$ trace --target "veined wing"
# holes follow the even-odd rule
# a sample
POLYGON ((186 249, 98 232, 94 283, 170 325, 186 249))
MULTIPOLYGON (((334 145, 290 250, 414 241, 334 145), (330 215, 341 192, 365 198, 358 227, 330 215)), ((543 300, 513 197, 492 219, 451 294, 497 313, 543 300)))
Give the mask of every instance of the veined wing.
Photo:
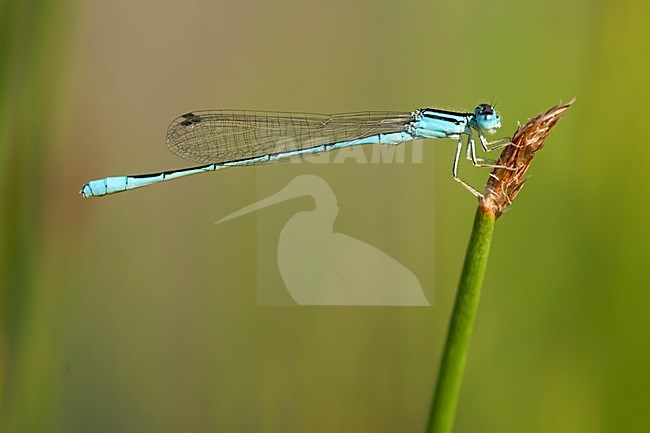
POLYGON ((364 112, 333 114, 319 114, 249 111, 210 110, 190 112, 179 117, 172 122, 167 131, 167 145, 171 152, 182 158, 200 163, 220 163, 257 157, 280 152, 292 151, 363 138, 378 134, 398 132, 404 130, 404 125, 413 119, 410 113, 396 112, 364 112))

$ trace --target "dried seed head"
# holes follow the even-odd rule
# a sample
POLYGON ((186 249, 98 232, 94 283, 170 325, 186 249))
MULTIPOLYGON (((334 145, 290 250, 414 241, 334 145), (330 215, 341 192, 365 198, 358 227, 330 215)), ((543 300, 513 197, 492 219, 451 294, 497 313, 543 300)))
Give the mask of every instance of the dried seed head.
POLYGON ((550 132, 560 119, 567 108, 575 102, 575 98, 569 102, 562 105, 558 104, 546 112, 538 115, 531 119, 523 126, 519 125, 509 145, 504 149, 496 163, 498 167, 493 169, 485 188, 484 196, 480 204, 494 214, 497 218, 505 212, 521 189, 527 178, 525 174, 536 152, 543 147, 544 141, 550 132))

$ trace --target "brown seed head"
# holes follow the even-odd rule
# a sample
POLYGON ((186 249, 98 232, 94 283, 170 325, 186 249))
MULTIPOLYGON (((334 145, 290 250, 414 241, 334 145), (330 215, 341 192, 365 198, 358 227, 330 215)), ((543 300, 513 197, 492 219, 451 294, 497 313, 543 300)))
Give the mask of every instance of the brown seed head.
POLYGON ((484 197, 481 201, 481 206, 494 213, 497 218, 505 212, 521 189, 527 178, 525 174, 529 167, 536 152, 543 147, 544 141, 568 107, 575 103, 575 98, 569 102, 562 105, 558 104, 546 112, 538 115, 531 119, 523 126, 519 125, 509 145, 502 152, 496 164, 501 167, 494 168, 485 187, 484 197))

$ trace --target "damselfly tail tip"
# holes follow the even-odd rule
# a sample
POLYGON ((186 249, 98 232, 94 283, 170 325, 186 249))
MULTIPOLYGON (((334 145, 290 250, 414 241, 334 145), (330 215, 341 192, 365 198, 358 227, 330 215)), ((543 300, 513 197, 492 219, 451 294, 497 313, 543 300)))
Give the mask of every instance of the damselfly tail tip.
POLYGON ((523 126, 518 126, 509 146, 505 147, 498 160, 496 166, 491 173, 485 188, 484 196, 480 204, 499 217, 507 210, 527 179, 525 174, 529 167, 536 152, 543 147, 544 141, 566 110, 576 101, 574 97, 570 102, 563 104, 558 104, 547 111, 532 118, 523 126))
POLYGON ((90 186, 89 184, 85 184, 81 189, 79 192, 79 193, 82 197, 87 198, 93 196, 92 192, 91 191, 90 186))

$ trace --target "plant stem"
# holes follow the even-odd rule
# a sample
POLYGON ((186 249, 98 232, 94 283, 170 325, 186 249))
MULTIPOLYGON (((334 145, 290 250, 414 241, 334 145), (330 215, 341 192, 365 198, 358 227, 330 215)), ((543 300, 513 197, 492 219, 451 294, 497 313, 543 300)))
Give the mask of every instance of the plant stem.
POLYGON ((481 199, 476 215, 466 254, 440 367, 436 389, 431 408, 427 432, 432 433, 450 433, 452 429, 468 350, 472 335, 494 227, 495 220, 507 210, 527 179, 525 175, 537 151, 543 147, 546 138, 568 108, 574 103, 574 99, 565 104, 559 104, 529 120, 524 126, 518 126, 511 140, 511 145, 506 147, 501 154, 485 187, 485 196, 481 199))
POLYGON ((432 403, 427 431, 431 433, 450 433, 452 429, 466 360, 474 325, 482 285, 486 268, 495 220, 495 214, 485 207, 479 204, 476 214, 465 257, 464 263, 448 331, 447 338, 441 362, 434 398, 432 403))

